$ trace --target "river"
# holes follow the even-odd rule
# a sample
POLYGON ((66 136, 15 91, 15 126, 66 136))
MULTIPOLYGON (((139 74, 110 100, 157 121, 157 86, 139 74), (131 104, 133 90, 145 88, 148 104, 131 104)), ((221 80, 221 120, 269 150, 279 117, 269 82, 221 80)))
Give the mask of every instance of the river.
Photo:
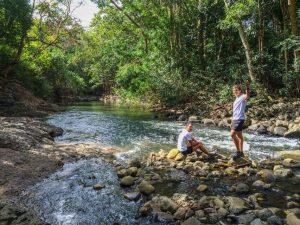
MULTIPOLYGON (((63 225, 130 224, 160 224, 156 222, 142 218, 137 218, 137 211, 142 199, 137 202, 131 202, 123 198, 124 191, 119 185, 118 178, 112 166, 101 159, 83 159, 76 162, 65 164, 63 168, 45 180, 29 188, 24 195, 25 202, 47 222, 54 225, 63 225), (105 189, 96 192, 91 186, 96 183, 105 183, 105 189)), ((86 103, 68 107, 66 111, 54 114, 47 118, 48 123, 64 128, 64 135, 56 139, 57 142, 96 142, 106 146, 122 149, 116 156, 118 160, 125 160, 145 154, 151 151, 167 150, 176 147, 176 139, 184 124, 177 122, 159 119, 153 114, 146 110, 139 108, 108 105, 109 104, 93 103, 86 103)), ((300 139, 288 139, 280 137, 267 136, 245 133, 246 144, 245 149, 247 155, 252 158, 259 159, 276 155, 276 151, 300 148, 300 139)), ((230 153, 234 151, 234 147, 229 138, 229 130, 215 127, 200 125, 194 125, 194 135, 209 148, 217 145, 224 153, 230 153)))

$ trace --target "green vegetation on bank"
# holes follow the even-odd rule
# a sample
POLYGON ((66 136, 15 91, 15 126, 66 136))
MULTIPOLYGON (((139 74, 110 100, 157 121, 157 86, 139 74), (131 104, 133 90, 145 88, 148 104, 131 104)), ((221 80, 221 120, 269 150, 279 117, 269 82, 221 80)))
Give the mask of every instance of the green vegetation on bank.
POLYGON ((300 55, 299 46, 299 3, 295 0, 232 0, 124 0, 120 1, 110 0, 93 0, 99 5, 99 11, 95 16, 90 27, 85 30, 72 15, 79 1, 65 0, 38 1, 32 0, 0 0, 0 71, 2 79, 15 79, 42 98, 59 102, 66 96, 76 96, 115 93, 127 99, 152 102, 168 106, 203 101, 228 101, 231 94, 231 85, 251 79, 260 92, 273 96, 294 97, 299 96, 300 86, 299 59, 300 55))

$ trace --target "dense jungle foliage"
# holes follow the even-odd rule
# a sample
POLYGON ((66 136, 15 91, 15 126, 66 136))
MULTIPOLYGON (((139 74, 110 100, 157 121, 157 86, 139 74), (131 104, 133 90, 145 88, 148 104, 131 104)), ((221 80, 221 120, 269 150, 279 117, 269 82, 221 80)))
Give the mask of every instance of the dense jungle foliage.
POLYGON ((76 96, 115 93, 126 99, 172 105, 197 101, 215 102, 228 100, 231 93, 231 86, 235 83, 241 83, 248 79, 252 79, 252 86, 257 92, 274 96, 297 97, 300 91, 300 75, 299 71, 300 45, 299 30, 300 2, 296 0, 124 0, 93 0, 98 4, 99 10, 89 28, 83 28, 73 14, 76 7, 80 7, 80 0, 0 0, 0 69, 2 80, 18 80, 37 95, 49 100, 60 101, 67 96, 76 96))

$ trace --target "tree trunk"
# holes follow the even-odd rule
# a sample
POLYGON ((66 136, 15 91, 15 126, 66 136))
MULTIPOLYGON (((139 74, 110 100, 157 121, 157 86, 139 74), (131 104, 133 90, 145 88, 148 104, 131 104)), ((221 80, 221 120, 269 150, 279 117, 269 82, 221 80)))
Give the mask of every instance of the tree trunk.
POLYGON ((256 79, 256 77, 253 66, 253 62, 252 51, 245 32, 244 27, 241 20, 238 20, 238 27, 239 35, 243 45, 245 52, 247 63, 248 70, 249 76, 252 81, 255 81, 256 79))

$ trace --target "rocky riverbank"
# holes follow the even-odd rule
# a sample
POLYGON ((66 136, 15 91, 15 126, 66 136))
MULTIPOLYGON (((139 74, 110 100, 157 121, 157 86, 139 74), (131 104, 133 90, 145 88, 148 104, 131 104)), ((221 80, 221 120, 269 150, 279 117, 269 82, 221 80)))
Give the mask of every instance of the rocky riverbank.
POLYGON ((17 225, 38 224, 44 224, 27 208, 23 205, 19 195, 29 186, 45 178, 63 166, 65 162, 76 160, 83 158, 94 158, 101 157, 110 159, 117 150, 113 149, 107 149, 95 143, 60 143, 58 144, 54 142, 54 137, 63 134, 63 129, 47 124, 40 120, 26 117, 0 117, 0 225, 13 224, 17 225))
POLYGON ((300 223, 300 194, 299 190, 300 182, 299 177, 295 175, 300 165, 299 156, 300 150, 291 152, 288 156, 293 158, 285 158, 271 159, 260 162, 250 162, 244 159, 234 162, 225 156, 220 155, 213 159, 203 156, 198 157, 194 154, 184 157, 175 149, 168 152, 162 150, 157 153, 153 152, 142 161, 135 160, 126 165, 116 165, 116 171, 120 179, 120 184, 124 189, 124 197, 130 201, 136 201, 141 198, 144 203, 139 210, 138 215, 158 223, 191 225, 204 224, 242 224, 261 225, 265 224, 278 225, 282 224, 295 225, 300 223))
MULTIPOLYGON (((244 126, 250 131, 256 132, 260 134, 270 134, 280 136, 295 138, 300 138, 300 103, 299 99, 291 102, 280 100, 275 101, 272 103, 249 103, 247 107, 247 119, 244 126)), ((226 104, 224 105, 216 105, 211 108, 207 108, 192 106, 186 106, 183 110, 182 107, 169 109, 165 108, 159 108, 154 109, 155 112, 159 112, 169 119, 175 119, 181 121, 191 121, 195 123, 200 123, 222 127, 230 127, 231 122, 232 108, 232 104, 226 104)))

